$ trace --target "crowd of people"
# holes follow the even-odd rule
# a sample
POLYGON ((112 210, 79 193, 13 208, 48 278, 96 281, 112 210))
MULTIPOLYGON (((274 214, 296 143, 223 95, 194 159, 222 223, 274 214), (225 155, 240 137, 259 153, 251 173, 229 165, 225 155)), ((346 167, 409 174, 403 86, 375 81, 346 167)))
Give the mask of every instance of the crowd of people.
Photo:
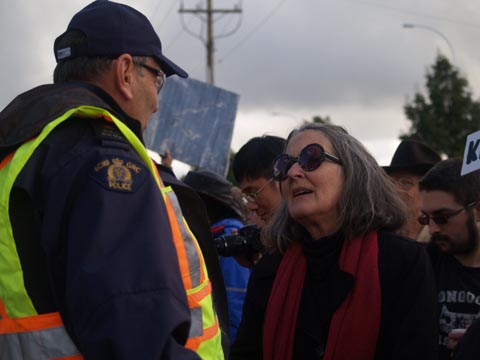
POLYGON ((111 1, 94 1, 74 15, 64 32, 54 42, 55 61, 54 83, 34 88, 16 97, 0 114, 0 359, 211 359, 438 360, 480 359, 480 170, 461 176, 462 159, 443 159, 425 143, 403 139, 388 166, 381 167, 361 143, 340 126, 309 122, 291 131, 287 138, 265 135, 250 139, 234 156, 232 167, 237 186, 220 175, 204 169, 191 170, 181 181, 173 174, 169 153, 160 164, 153 161, 144 145, 143 133, 158 106, 157 97, 168 76, 188 77, 186 72, 163 54, 161 42, 149 20, 134 8, 111 1))

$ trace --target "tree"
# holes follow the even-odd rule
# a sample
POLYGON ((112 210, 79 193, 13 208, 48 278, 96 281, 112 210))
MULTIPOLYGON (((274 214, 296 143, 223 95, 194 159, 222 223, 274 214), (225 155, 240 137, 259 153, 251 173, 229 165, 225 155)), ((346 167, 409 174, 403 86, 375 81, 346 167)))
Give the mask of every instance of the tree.
POLYGON ((314 115, 311 120, 303 120, 303 125, 310 123, 331 124, 333 123, 328 115, 326 116, 314 115))
POLYGON ((480 130, 480 104, 472 99, 472 94, 467 79, 461 76, 458 69, 450 64, 447 58, 439 54, 431 68, 427 70, 426 79, 427 96, 417 91, 413 100, 405 105, 404 110, 407 117, 412 123, 409 132, 400 136, 401 139, 415 139, 426 143, 439 152, 445 154, 449 157, 458 156, 462 157, 464 150, 467 135, 480 130))
POLYGON ((322 117, 318 115, 314 116, 313 115, 312 122, 315 123, 328 124, 332 124, 330 117, 328 115, 324 117, 322 117))

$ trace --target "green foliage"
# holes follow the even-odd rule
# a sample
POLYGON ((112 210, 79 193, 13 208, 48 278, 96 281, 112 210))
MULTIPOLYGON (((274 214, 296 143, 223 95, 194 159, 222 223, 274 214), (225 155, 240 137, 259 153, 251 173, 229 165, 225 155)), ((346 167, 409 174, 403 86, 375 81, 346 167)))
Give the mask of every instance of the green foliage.
POLYGON ((304 119, 303 124, 311 123, 309 122, 315 123, 328 124, 332 124, 330 117, 328 115, 323 117, 318 115, 314 115, 311 120, 305 120, 304 119))
POLYGON ((439 54, 435 62, 426 74, 426 85, 427 95, 417 92, 411 102, 407 102, 404 108, 405 113, 411 124, 409 132, 400 136, 401 140, 409 138, 425 142, 440 153, 446 154, 448 157, 463 156, 464 149, 467 135, 480 130, 480 103, 473 100, 467 79, 461 76, 458 69, 450 64, 447 58, 439 54))

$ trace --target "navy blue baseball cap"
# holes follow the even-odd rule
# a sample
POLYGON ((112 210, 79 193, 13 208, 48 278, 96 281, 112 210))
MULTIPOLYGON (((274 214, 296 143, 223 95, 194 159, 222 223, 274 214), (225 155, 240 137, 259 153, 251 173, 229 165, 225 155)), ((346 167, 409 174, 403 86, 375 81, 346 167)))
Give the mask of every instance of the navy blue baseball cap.
POLYGON ((162 54, 162 47, 161 42, 152 25, 145 15, 129 6, 111 1, 97 0, 87 6, 74 15, 69 24, 66 31, 55 40, 54 47, 55 58, 58 62, 82 56, 117 56, 126 53, 136 56, 149 56, 154 58, 159 64, 167 76, 175 74, 184 78, 188 77, 188 73, 178 66, 162 54), (59 49, 59 40, 70 31, 79 31, 85 35, 87 40, 86 44, 70 44, 59 49))

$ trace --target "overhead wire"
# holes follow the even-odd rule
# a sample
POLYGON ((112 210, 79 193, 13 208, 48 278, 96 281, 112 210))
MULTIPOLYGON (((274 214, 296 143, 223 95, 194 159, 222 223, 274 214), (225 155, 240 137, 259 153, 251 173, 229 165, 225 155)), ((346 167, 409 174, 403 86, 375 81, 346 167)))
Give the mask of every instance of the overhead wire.
POLYGON ((432 15, 424 12, 415 11, 402 8, 394 6, 387 5, 372 1, 364 0, 343 0, 357 4, 362 4, 379 8, 395 12, 413 15, 428 18, 439 21, 447 22, 458 25, 473 27, 480 29, 480 24, 477 24, 463 21, 446 17, 432 15))
POLYGON ((242 17, 240 16, 239 15, 236 26, 231 30, 229 32, 225 32, 219 35, 215 36, 215 39, 219 39, 222 38, 227 37, 236 32, 240 27, 242 23, 242 17))
POLYGON ((180 16, 181 22, 181 23, 183 30, 192 36, 200 40, 205 44, 206 43, 206 39, 201 35, 203 31, 202 32, 205 21, 199 15, 195 14, 192 15, 194 15, 201 20, 201 24, 202 26, 200 33, 200 35, 192 31, 188 28, 188 25, 192 22, 190 21, 187 25, 184 20, 184 16, 180 16))
MULTIPOLYGON (((224 18, 224 17, 228 15, 227 13, 222 13, 224 14, 221 14, 213 20, 215 21, 213 22, 217 22, 224 18)), ((223 33, 228 28, 232 21, 232 17, 230 17, 230 21, 226 22, 223 27, 222 32, 223 33)), ((235 9, 242 9, 242 1, 244 0, 239 0, 237 5, 235 5, 235 9)), ((239 12, 239 17, 242 17, 243 12, 239 12)), ((234 27, 237 28, 237 26, 234 27)), ((229 33, 231 33, 230 30, 229 33)), ((223 35, 222 36, 223 38, 223 35)))
POLYGON ((217 62, 220 63, 224 60, 234 52, 240 47, 265 25, 275 14, 285 3, 288 0, 281 0, 253 29, 242 39, 234 46, 223 55, 217 62))
MULTIPOLYGON (((170 6, 164 15, 158 26, 155 28, 160 29, 161 29, 172 12, 175 6, 177 1, 176 0, 172 0, 170 6)), ((162 4, 161 0, 160 2, 159 0, 158 3, 154 11, 153 12, 152 19, 155 19, 159 11, 162 4)))
MULTIPOLYGON (((179 38, 183 35, 185 31, 182 27, 175 35, 172 39, 165 47, 165 51, 169 52, 167 51, 174 45, 175 45, 179 38)), ((192 17, 188 23, 186 24, 187 26, 189 25, 193 22, 194 18, 192 17)))

